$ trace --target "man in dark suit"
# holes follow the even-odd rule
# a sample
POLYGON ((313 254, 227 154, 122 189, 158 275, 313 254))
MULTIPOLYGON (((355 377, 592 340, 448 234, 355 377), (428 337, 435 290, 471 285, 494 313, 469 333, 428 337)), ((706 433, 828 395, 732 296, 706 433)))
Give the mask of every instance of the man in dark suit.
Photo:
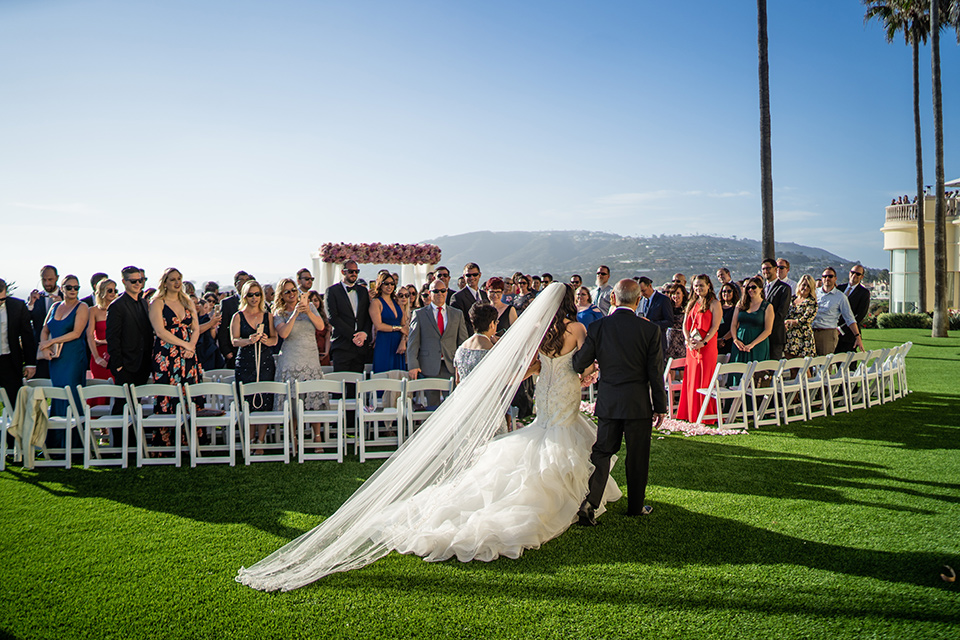
POLYGON ((479 302, 488 303, 489 299, 485 291, 483 291, 480 285, 481 281, 481 270, 477 264, 473 262, 466 264, 463 270, 463 276, 467 285, 454 295, 452 305, 461 312, 465 322, 468 336, 473 334, 474 329, 469 318, 469 310, 475 303, 479 302))
MULTIPOLYGON (((870 303, 870 291, 862 285, 864 274, 864 266, 855 264, 850 270, 848 283, 838 285, 838 289, 844 293, 847 297, 858 327, 862 327, 865 318, 869 311, 870 303)), ((841 323, 842 333, 838 340, 835 353, 856 351, 856 337, 855 332, 841 323)))
POLYGON ((589 491, 577 514, 581 525, 596 525, 595 510, 600 505, 609 474, 611 457, 618 452, 625 436, 627 449, 626 466, 628 500, 628 515, 648 515, 653 508, 644 504, 648 473, 652 429, 660 424, 667 409, 667 403, 662 377, 661 332, 658 327, 636 315, 640 294, 639 284, 628 278, 618 282, 611 293, 611 307, 618 307, 611 314, 591 323, 583 346, 574 354, 572 363, 575 371, 582 373, 596 361, 601 371, 595 414, 598 418, 597 440, 593 447, 590 459, 595 469, 589 480, 589 491))
MULTIPOLYGON (((45 320, 50 308, 57 302, 62 301, 58 286, 58 272, 55 266, 45 265, 40 272, 42 287, 42 292, 36 290, 32 291, 26 306, 31 313, 31 319, 36 343, 39 344, 41 334, 45 320)), ((49 378, 49 361, 41 359, 37 362, 36 377, 41 378, 49 378)))
POLYGON ((766 282, 764 286, 764 299, 774 307, 774 320, 772 332, 769 338, 770 354, 770 360, 781 360, 786 342, 786 330, 785 323, 792 297, 789 285, 778 279, 776 262, 771 259, 765 259, 761 266, 761 273, 766 282))
POLYGON ((449 269, 442 265, 437 267, 434 273, 434 277, 443 281, 444 286, 447 288, 446 300, 446 304, 452 304, 452 300, 456 292, 450 285, 450 281, 451 275, 449 269))
POLYGON ((24 301, 8 296, 6 281, 0 278, 0 385, 6 392, 11 402, 15 404, 24 377, 30 379, 35 375, 37 346, 29 312, 24 301))
MULTIPOLYGON (((147 301, 142 294, 145 281, 143 270, 134 266, 127 266, 122 271, 122 281, 124 288, 124 293, 116 298, 108 307, 106 321, 106 336, 109 367, 116 385, 128 384, 141 385, 146 383, 152 370, 153 330, 148 316, 147 301)), ((116 401, 113 407, 113 415, 122 415, 123 402, 116 401)))
POLYGON ((232 342, 232 337, 230 329, 232 318, 238 311, 240 300, 239 296, 242 286, 247 280, 252 279, 251 275, 242 270, 235 274, 234 279, 235 293, 222 300, 220 304, 221 314, 221 324, 217 335, 217 339, 221 353, 224 358, 224 368, 233 369, 235 364, 235 349, 232 342))
POLYGON ((664 361, 667 342, 666 337, 667 330, 673 327, 674 314, 672 301, 666 296, 655 289, 650 278, 643 276, 637 280, 640 288, 641 296, 637 315, 650 321, 661 329, 661 344, 664 361))
MULTIPOLYGON (((445 304, 447 290, 443 280, 438 278, 430 284, 431 304, 415 311, 411 319, 407 350, 408 371, 412 380, 422 377, 451 379, 455 370, 454 358, 457 348, 469 337, 464 316, 458 308, 445 304)), ((436 391, 428 391, 427 396, 428 406, 437 406, 440 402, 440 394, 436 391)))
POLYGON ((369 314, 369 294, 366 288, 357 284, 359 269, 355 261, 347 260, 341 269, 342 281, 329 287, 325 292, 324 303, 328 318, 332 326, 331 341, 331 359, 335 371, 344 371, 363 372, 367 354, 370 349, 372 330, 372 321, 369 314))

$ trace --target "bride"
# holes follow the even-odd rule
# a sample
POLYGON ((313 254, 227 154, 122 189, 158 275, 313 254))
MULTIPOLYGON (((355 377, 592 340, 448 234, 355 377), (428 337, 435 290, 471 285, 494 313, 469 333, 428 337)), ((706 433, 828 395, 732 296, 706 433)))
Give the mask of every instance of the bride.
MULTIPOLYGON (((575 520, 593 468, 588 458, 596 436, 596 427, 579 413, 581 381, 571 366, 572 355, 585 340, 585 329, 577 320, 572 288, 556 282, 540 294, 505 335, 423 426, 330 518, 251 567, 241 569, 236 581, 264 591, 296 589, 331 573, 362 567, 394 550, 419 555, 432 562, 456 557, 461 561, 490 561, 500 556, 515 558, 564 532, 575 520), (526 428, 492 438, 529 364, 538 353, 540 375, 536 390, 536 420, 526 428)), ((608 481, 603 501, 615 501, 623 495, 612 479, 608 481)))

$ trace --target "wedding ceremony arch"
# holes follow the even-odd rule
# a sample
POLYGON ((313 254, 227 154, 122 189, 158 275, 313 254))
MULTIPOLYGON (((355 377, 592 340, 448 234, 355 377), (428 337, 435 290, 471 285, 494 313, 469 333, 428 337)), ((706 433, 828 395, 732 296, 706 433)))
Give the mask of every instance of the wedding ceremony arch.
POLYGON ((316 287, 321 292, 339 280, 340 265, 347 260, 354 260, 358 265, 369 264, 401 265, 400 278, 402 283, 420 285, 426 281, 426 274, 440 261, 441 251, 439 246, 430 244, 368 243, 324 243, 312 256, 313 272, 318 281, 316 287))

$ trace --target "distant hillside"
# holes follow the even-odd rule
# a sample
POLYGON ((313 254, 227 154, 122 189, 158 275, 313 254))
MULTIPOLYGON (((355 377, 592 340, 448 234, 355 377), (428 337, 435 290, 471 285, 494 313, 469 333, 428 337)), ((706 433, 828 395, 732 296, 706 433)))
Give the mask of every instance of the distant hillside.
MULTIPOLYGON (((713 277, 718 267, 727 266, 737 279, 759 272, 761 244, 756 240, 708 236, 674 236, 627 237, 614 234, 585 231, 500 232, 480 231, 453 236, 445 236, 425 241, 441 246, 443 263, 456 275, 467 262, 477 262, 486 276, 507 274, 518 270, 529 274, 549 272, 556 278, 568 279, 573 273, 580 273, 586 283, 592 283, 596 267, 603 263, 611 267, 614 278, 647 275, 656 283, 668 280, 678 271, 690 276, 705 272, 713 277)), ((845 273, 854 262, 821 249, 790 243, 777 243, 778 256, 790 261, 794 280, 805 272, 817 277, 824 266, 833 266, 840 271, 840 281, 846 281, 845 273)), ((867 269, 867 280, 886 280, 886 270, 867 269)))

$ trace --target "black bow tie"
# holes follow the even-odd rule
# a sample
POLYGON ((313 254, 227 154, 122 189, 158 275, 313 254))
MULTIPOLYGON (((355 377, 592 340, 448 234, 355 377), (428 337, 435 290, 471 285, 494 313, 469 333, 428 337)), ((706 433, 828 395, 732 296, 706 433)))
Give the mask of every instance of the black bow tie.
POLYGON ((349 292, 356 292, 360 289, 360 285, 354 285, 352 286, 347 286, 346 289, 349 292))

